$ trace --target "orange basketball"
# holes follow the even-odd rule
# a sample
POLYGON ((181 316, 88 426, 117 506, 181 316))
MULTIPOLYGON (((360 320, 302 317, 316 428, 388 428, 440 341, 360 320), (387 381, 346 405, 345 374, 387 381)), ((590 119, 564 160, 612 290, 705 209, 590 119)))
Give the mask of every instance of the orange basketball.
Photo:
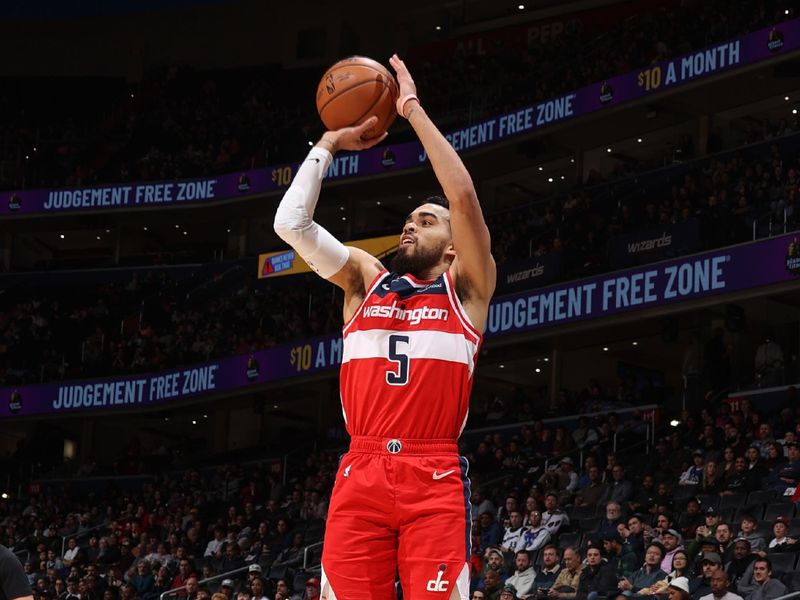
POLYGON ((360 124, 372 116, 378 116, 378 123, 366 131, 363 137, 366 139, 378 136, 386 132, 397 116, 395 104, 398 96, 398 87, 394 77, 383 65, 369 58, 358 56, 354 56, 339 61, 328 69, 319 82, 316 95, 316 106, 322 121, 330 131, 360 124))

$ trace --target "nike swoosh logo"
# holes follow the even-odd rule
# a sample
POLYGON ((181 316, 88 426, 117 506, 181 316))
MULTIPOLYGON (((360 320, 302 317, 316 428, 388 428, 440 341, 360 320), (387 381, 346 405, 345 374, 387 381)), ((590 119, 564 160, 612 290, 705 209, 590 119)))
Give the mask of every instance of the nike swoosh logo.
POLYGON ((440 474, 435 470, 432 475, 433 480, 439 480, 455 472, 455 471, 456 470, 452 469, 447 471, 440 474))

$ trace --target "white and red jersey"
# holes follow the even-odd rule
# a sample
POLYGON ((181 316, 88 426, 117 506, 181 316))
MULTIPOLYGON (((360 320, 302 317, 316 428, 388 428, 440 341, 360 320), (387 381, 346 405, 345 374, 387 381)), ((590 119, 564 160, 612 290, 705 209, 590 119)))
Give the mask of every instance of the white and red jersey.
POLYGON ((466 422, 473 377, 482 336, 470 322, 455 292, 450 274, 446 272, 434 281, 422 281, 411 276, 382 272, 368 289, 364 300, 343 330, 343 354, 340 381, 341 396, 347 429, 351 436, 370 436, 412 439, 457 440, 466 422))

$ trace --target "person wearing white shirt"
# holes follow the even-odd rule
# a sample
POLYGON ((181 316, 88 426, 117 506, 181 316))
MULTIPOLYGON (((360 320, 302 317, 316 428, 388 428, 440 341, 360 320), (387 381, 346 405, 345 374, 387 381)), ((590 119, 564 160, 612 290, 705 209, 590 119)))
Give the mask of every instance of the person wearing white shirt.
POLYGON ((733 593, 728 590, 729 580, 727 573, 722 569, 718 569, 711 575, 710 586, 712 593, 701 597, 699 600, 743 600, 741 596, 733 593))
POLYGON ((528 530, 524 533, 521 548, 529 552, 538 550, 542 548, 550 541, 551 537, 550 531, 542 523, 542 514, 538 511, 533 511, 529 514, 530 524, 528 530))
POLYGON ((204 558, 214 558, 225 541, 224 531, 218 527, 214 529, 214 538, 208 542, 207 546, 204 552, 204 558))
POLYGON ((769 543, 768 548, 772 549, 778 546, 787 544, 790 545, 796 544, 798 540, 794 538, 787 537, 788 526, 789 520, 785 517, 778 517, 773 526, 773 530, 774 538, 769 543))
POLYGON ((515 563, 516 571, 505 582, 506 585, 513 585, 517 591, 517 597, 523 599, 530 595, 533 591, 536 572, 530 561, 530 556, 528 552, 524 550, 517 550, 515 557, 515 563))
POLYGON ((527 530, 523 525, 523 519, 522 515, 518 510, 514 510, 509 514, 510 524, 506 529, 501 543, 501 547, 504 552, 514 552, 523 546, 522 541, 527 530))

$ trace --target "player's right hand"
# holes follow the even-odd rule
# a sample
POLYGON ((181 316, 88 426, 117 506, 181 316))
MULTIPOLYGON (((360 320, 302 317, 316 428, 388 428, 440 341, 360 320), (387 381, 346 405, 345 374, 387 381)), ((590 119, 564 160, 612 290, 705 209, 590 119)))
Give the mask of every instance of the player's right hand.
POLYGON ((322 147, 330 150, 332 154, 339 150, 359 151, 373 147, 384 140, 389 133, 385 132, 379 136, 367 139, 362 138, 365 132, 376 125, 378 121, 378 117, 374 116, 368 119, 363 123, 357 126, 347 127, 334 131, 329 131, 322 135, 321 143, 322 147))

